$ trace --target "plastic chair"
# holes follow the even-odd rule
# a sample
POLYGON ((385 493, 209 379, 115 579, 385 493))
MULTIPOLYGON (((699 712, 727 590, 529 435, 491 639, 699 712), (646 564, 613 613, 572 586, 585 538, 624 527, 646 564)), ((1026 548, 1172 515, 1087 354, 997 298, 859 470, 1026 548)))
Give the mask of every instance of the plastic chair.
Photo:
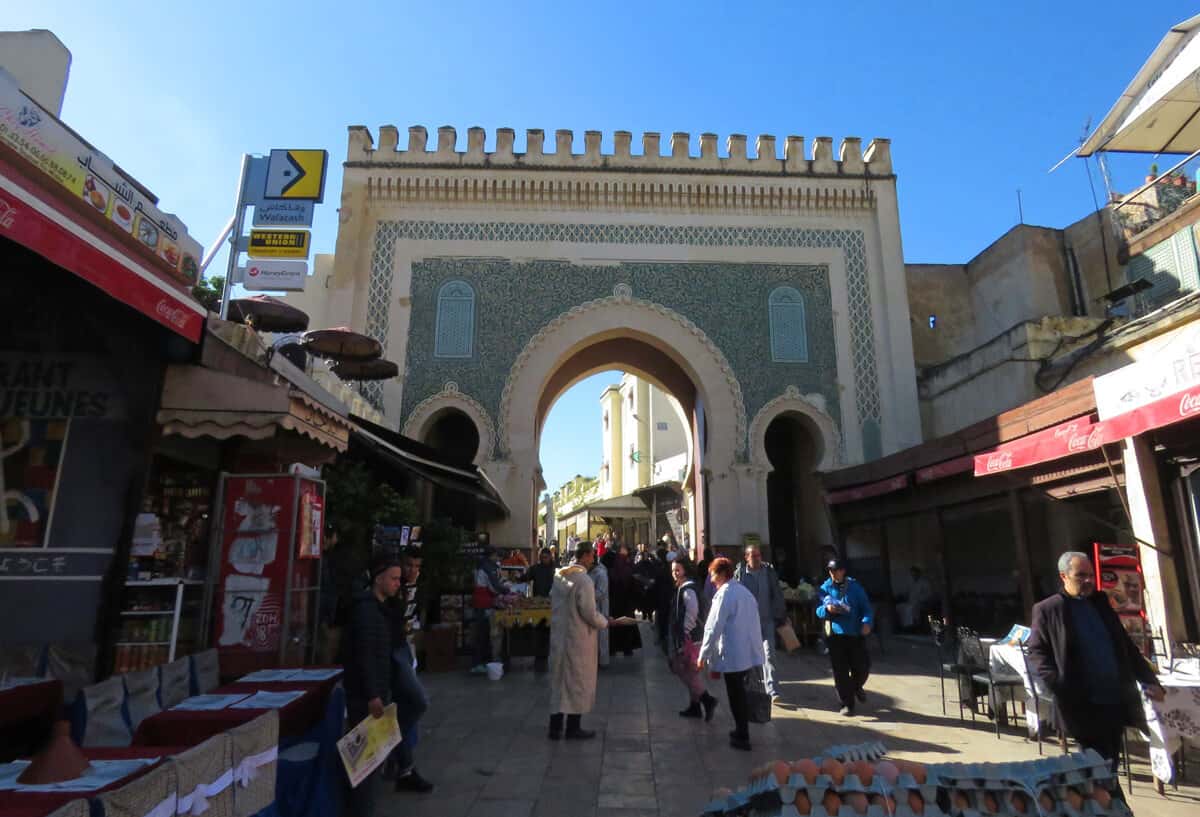
POLYGON ((94 801, 100 804, 104 817, 147 817, 152 814, 176 813, 177 795, 176 766, 172 763, 166 762, 117 789, 99 794, 94 801))
POLYGON ((193 695, 209 693, 220 684, 219 654, 216 648, 211 648, 195 654, 190 657, 191 669, 191 691, 193 695))
POLYGON ((131 745, 132 733, 124 715, 125 687, 120 677, 114 677, 81 689, 77 700, 77 742, 83 747, 117 747, 131 745))
POLYGON ((189 697, 191 686, 191 670, 189 658, 184 657, 158 667, 160 682, 160 703, 163 709, 169 709, 189 697))
POLYGON ((232 729, 228 733, 231 739, 234 774, 233 801, 233 817, 251 817, 272 805, 275 801, 278 758, 278 710, 272 710, 249 722, 232 729))
POLYGON ((232 817, 234 805, 232 743, 228 733, 221 733, 175 756, 169 761, 175 768, 177 790, 178 794, 177 813, 181 815, 206 815, 210 817, 232 817))
POLYGON ((135 731, 142 720, 162 710, 159 701, 159 675, 156 667, 126 674, 121 676, 125 687, 127 721, 131 730, 135 731))

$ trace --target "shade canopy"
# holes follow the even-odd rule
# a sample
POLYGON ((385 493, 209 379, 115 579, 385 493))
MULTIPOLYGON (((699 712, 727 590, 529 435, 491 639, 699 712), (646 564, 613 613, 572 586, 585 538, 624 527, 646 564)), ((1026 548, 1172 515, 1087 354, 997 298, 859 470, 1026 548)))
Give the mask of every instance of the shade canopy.
POLYGON ((344 359, 336 361, 331 368, 332 372, 342 380, 356 381, 371 380, 384 380, 396 377, 399 373, 398 365, 392 361, 380 358, 368 360, 362 360, 344 359))
POLYGON ((304 342, 310 353, 326 358, 338 360, 370 360, 382 356, 382 344, 375 339, 346 327, 308 331, 304 335, 304 342))
POLYGON ((1084 158, 1100 151, 1187 154, 1200 150, 1200 14, 1172 27, 1099 125, 1075 153, 1084 158))
POLYGON ((228 316, 231 320, 249 324, 259 331, 270 332, 303 332, 308 328, 309 316, 301 310, 275 297, 263 295, 244 298, 234 299, 229 302, 228 316))

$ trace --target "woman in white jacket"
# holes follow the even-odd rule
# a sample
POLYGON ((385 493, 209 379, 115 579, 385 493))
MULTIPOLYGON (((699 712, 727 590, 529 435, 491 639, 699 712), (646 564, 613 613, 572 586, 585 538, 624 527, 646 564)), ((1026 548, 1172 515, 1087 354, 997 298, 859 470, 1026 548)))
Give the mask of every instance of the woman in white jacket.
POLYGON ((697 667, 701 671, 706 663, 712 670, 723 674, 735 728, 730 734, 730 744, 736 749, 750 751, 746 689, 747 672, 762 666, 765 660, 757 601, 752 593, 740 583, 731 581, 734 573, 733 564, 727 558, 718 558, 709 565, 709 575, 716 589, 707 619, 697 667))

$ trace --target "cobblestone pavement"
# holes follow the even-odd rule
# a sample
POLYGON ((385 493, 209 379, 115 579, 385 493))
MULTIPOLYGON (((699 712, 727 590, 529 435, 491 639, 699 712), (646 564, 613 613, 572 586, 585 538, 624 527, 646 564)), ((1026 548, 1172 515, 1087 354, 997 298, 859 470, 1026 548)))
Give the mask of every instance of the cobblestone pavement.
MULTIPOLYGON (((423 675, 432 700, 417 752, 418 768, 438 786, 433 795, 387 794, 381 800, 380 816, 410 817, 696 817, 714 787, 743 783, 750 768, 772 759, 810 756, 829 745, 879 740, 896 756, 926 761, 999 761, 1037 758, 1037 747, 1010 729, 998 739, 989 720, 959 722, 956 703, 947 700, 949 714, 943 716, 932 649, 906 640, 889 640, 885 656, 873 645, 874 672, 868 685, 869 699, 853 719, 838 715, 827 659, 810 649, 779 658, 783 703, 775 708, 772 724, 751 726, 753 752, 731 750, 726 736, 731 724, 721 682, 709 682, 722 704, 712 724, 677 717, 686 700, 683 688, 652 645, 631 658, 617 657, 600 675, 596 710, 584 718, 584 727, 598 730, 597 738, 586 743, 547 741, 547 678, 519 665, 498 683, 462 672, 423 675)), ((1200 772, 1191 771, 1192 783, 1161 797, 1154 792, 1143 745, 1134 761, 1133 807, 1136 814, 1171 817, 1200 814, 1200 772)), ((1191 770, 1200 767, 1200 753, 1193 748, 1191 770)), ((647 646, 652 640, 648 630, 643 633, 647 646)))

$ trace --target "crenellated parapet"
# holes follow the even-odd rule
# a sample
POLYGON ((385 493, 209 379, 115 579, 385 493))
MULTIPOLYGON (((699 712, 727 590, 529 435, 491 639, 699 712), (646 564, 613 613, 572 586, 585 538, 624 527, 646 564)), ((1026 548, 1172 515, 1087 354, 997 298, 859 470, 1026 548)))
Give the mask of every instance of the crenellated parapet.
POLYGON ((759 175, 814 177, 879 178, 893 176, 889 139, 873 139, 864 151, 860 137, 843 137, 835 156, 833 138, 819 135, 812 140, 811 153, 807 153, 804 136, 785 136, 781 155, 778 142, 774 135, 758 135, 750 155, 747 135, 730 134, 721 153, 717 134, 701 133, 695 154, 690 133, 672 132, 665 149, 659 132, 642 133, 639 153, 633 153, 633 134, 628 131, 614 131, 612 153, 601 152, 602 132, 589 130, 583 133, 582 152, 575 152, 577 138, 572 130, 556 130, 549 150, 543 129, 527 129, 525 152, 515 151, 515 132, 507 127, 496 130, 493 151, 485 151, 486 132, 477 126, 467 129, 466 150, 459 150, 457 129, 449 126, 438 128, 435 145, 431 149, 428 131, 422 126, 409 127, 405 149, 400 149, 398 128, 389 125, 380 127, 378 146, 365 126, 350 126, 347 167, 409 167, 580 170, 600 170, 668 173, 759 175))

